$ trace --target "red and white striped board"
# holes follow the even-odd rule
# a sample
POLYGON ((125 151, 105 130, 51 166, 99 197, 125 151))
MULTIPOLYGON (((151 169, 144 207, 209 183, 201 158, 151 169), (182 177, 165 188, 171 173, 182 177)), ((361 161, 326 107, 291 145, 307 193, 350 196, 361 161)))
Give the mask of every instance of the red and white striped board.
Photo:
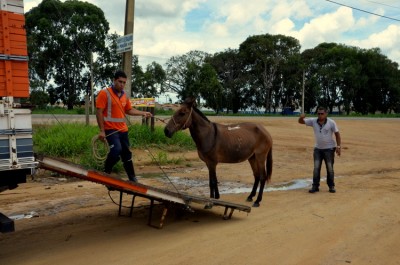
MULTIPOLYGON (((121 192, 121 197, 123 192, 146 198, 151 201, 151 209, 154 201, 173 203, 183 205, 187 209, 191 209, 190 204, 193 203, 203 204, 207 210, 214 206, 220 206, 225 207, 225 211, 223 215, 223 219, 230 219, 234 210, 237 210, 249 213, 251 212, 251 207, 244 205, 223 201, 218 199, 206 198, 181 192, 173 192, 149 186, 139 183, 123 180, 112 176, 106 173, 93 170, 86 169, 81 166, 65 160, 42 156, 37 159, 39 163, 39 168, 47 169, 64 175, 71 176, 98 183, 111 187, 121 192)), ((149 225, 151 222, 151 215, 152 211, 150 210, 149 221, 149 225)), ((166 207, 162 218, 163 219, 166 214, 166 207)), ((162 220, 159 227, 160 229, 162 226, 162 220)))
POLYGON ((122 191, 132 192, 138 195, 142 195, 148 197, 154 197, 155 199, 159 199, 171 202, 182 204, 186 204, 185 200, 177 196, 173 196, 168 192, 163 193, 156 189, 151 189, 151 187, 138 183, 123 180, 112 176, 106 173, 93 170, 88 170, 78 165, 69 162, 64 160, 46 157, 41 157, 43 158, 39 158, 39 167, 60 173, 69 176, 71 176, 106 185, 122 191))

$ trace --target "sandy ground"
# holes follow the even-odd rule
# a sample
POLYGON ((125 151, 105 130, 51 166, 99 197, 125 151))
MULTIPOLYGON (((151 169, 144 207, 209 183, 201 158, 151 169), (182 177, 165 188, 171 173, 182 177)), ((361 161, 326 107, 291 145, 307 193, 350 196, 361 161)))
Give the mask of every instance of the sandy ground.
MULTIPOLYGON (((291 190, 266 191, 260 208, 252 208, 250 213, 235 211, 231 220, 222 220, 224 209, 218 206, 206 211, 202 205, 194 206, 195 213, 186 212, 182 215, 173 209, 169 211, 163 229, 156 229, 147 225, 149 201, 136 198, 136 207, 132 217, 118 216, 118 207, 111 199, 118 201, 119 193, 111 191, 110 196, 103 185, 63 177, 42 172, 18 188, 0 193, 0 212, 10 216, 24 215, 28 217, 31 212, 35 217, 15 220, 16 232, 0 234, 0 264, 10 265, 25 264, 73 265, 106 264, 306 264, 400 264, 400 142, 400 119, 352 119, 336 118, 342 136, 342 156, 335 159, 335 168, 337 193, 330 194, 324 181, 318 194, 308 194, 308 187, 291 190)), ((310 181, 312 173, 312 157, 313 135, 311 128, 298 124, 295 116, 274 118, 245 118, 264 124, 274 138, 274 166, 272 180, 268 187, 278 187, 295 180, 310 181)), ((193 189, 190 179, 207 182, 209 174, 195 152, 168 154, 169 158, 177 157, 185 161, 179 166, 157 167, 148 165, 149 153, 134 150, 137 175, 151 172, 161 175, 177 176, 188 181, 188 186, 178 188, 188 192, 208 196, 207 184, 193 189)), ((249 164, 245 162, 238 164, 219 164, 218 171, 220 185, 232 183, 246 188, 253 182, 249 164)), ((246 201, 247 193, 228 194, 221 195, 222 200, 250 206, 246 201)), ((140 181, 147 184, 158 185, 154 179, 141 177, 140 181)), ((222 123, 235 123, 233 119, 209 118, 222 123)), ((156 224, 161 213, 161 207, 157 207, 153 215, 156 224)), ((124 196, 123 206, 129 205, 130 197, 124 196)), ((128 214, 128 209, 123 207, 123 215, 128 214)), ((325 168, 321 173, 325 177, 325 168)))

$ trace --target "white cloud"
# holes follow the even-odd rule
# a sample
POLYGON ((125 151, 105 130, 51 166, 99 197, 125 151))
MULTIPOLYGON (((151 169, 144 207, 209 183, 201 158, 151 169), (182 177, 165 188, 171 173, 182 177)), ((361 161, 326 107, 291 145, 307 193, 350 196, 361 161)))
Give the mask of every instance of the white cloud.
MULTIPOLYGON (((175 55, 181 55, 191 50, 199 50, 212 53, 230 48, 237 48, 248 36, 267 33, 293 36, 299 40, 303 49, 314 47, 322 42, 335 42, 367 48, 378 47, 392 60, 400 62, 399 45, 399 27, 397 22, 330 3, 326 1, 314 0, 194 0, 187 1, 176 0, 135 0, 134 53, 139 54, 139 58, 142 64, 147 64, 154 60, 162 64, 167 59, 175 55), (198 32, 186 31, 187 15, 197 9, 205 6, 209 11, 208 16, 204 17, 198 32)), ((98 6, 103 10, 107 19, 110 23, 111 32, 123 33, 126 0, 84 0, 98 6)), ((370 1, 363 4, 353 1, 353 5, 363 8, 368 6, 369 11, 381 14, 388 15, 394 9, 370 1)), ((41 2, 37 0, 24 0, 26 11, 41 2)), ((387 4, 398 6, 398 0, 393 0, 387 4)))
MULTIPOLYGON (((395 47, 400 47, 400 26, 394 25, 389 25, 387 28, 380 32, 372 34, 367 38, 362 40, 356 40, 350 41, 351 45, 367 49, 377 47, 379 47, 385 55, 392 59, 395 58, 399 59, 400 55, 399 49, 395 47)), ((398 63, 400 63, 400 60, 397 60, 398 63)))
POLYGON ((363 47, 367 47, 371 45, 385 49, 395 46, 399 47, 400 41, 400 26, 390 25, 388 28, 381 32, 372 34, 367 40, 359 41, 359 45, 363 47))
POLYGON ((355 21, 352 14, 352 10, 341 6, 338 10, 332 13, 325 14, 313 19, 309 22, 305 24, 303 28, 299 31, 293 34, 300 42, 304 48, 311 48, 317 45, 322 42, 340 42, 341 36, 344 32, 351 30, 354 25, 355 21))
POLYGON ((35 7, 40 3, 42 2, 39 0, 35 0, 27 1, 25 0, 24 3, 24 12, 26 12, 30 10, 31 8, 35 7))
POLYGON ((227 26, 220 23, 213 23, 209 25, 208 30, 210 32, 220 37, 225 38, 229 36, 229 30, 227 26))
POLYGON ((305 1, 278 1, 272 8, 270 13, 271 21, 274 22, 289 18, 298 19, 303 19, 309 17, 312 13, 309 7, 305 1))

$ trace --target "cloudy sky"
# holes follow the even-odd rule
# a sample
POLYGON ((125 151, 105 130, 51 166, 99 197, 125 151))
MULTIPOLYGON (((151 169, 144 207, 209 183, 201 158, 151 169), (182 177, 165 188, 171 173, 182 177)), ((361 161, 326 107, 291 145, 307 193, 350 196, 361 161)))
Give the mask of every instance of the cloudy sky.
MULTIPOLYGON (((303 50, 314 47, 323 42, 334 42, 364 48, 370 48, 379 47, 383 53, 390 59, 400 63, 400 0, 337 0, 333 1, 321 0, 162 0, 135 0, 134 35, 134 42, 133 53, 139 55, 139 64, 146 65, 154 61, 163 65, 171 56, 184 54, 192 50, 198 50, 211 53, 222 51, 229 48, 236 49, 248 36, 268 33, 273 34, 281 34, 294 37, 299 40, 303 50), (342 5, 354 7, 349 8, 342 5)), ((122 35, 124 31, 125 8, 126 0, 86 0, 101 8, 110 24, 110 32, 116 32, 122 35)), ((25 6, 25 12, 38 5, 42 1, 32 0, 24 0, 25 6)))

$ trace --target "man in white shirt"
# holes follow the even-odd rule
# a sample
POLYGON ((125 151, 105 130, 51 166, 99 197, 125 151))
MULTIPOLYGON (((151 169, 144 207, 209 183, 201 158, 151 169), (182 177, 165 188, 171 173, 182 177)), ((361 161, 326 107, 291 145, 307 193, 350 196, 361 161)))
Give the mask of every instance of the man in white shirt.
POLYGON ((327 117, 328 114, 326 108, 322 107, 318 107, 317 112, 318 118, 305 118, 305 114, 301 114, 298 120, 299 123, 308 126, 313 127, 315 139, 315 145, 313 155, 314 160, 313 181, 312 188, 308 191, 311 193, 319 192, 321 166, 324 160, 327 172, 327 183, 329 188, 329 192, 336 193, 334 179, 334 168, 333 170, 335 152, 339 157, 341 154, 341 138, 340 133, 335 121, 327 117), (337 142, 332 138, 334 133, 337 142))

